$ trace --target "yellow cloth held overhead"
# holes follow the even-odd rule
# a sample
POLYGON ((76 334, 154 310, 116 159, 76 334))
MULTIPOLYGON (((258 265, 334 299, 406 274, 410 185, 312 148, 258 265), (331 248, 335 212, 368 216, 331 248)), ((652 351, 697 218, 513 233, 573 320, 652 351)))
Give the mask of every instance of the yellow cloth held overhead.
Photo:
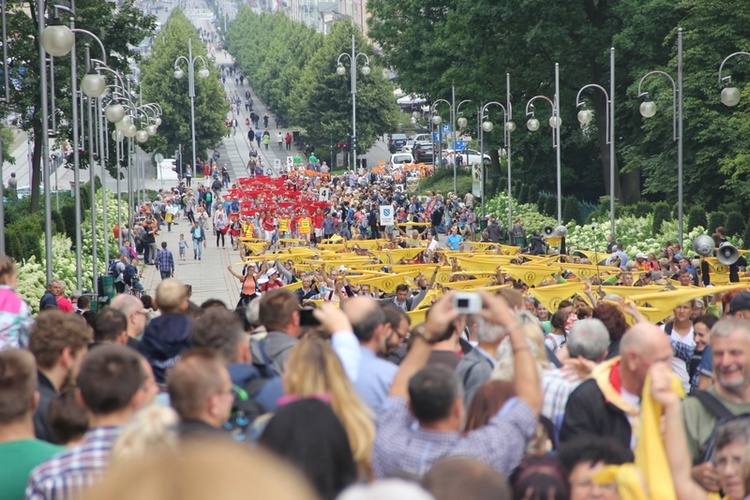
POLYGON ((671 311, 679 305, 698 297, 711 294, 719 293, 739 288, 747 288, 747 283, 734 283, 729 285, 712 287, 713 288, 691 287, 678 287, 675 290, 639 295, 632 297, 633 301, 640 305, 647 303, 654 308, 663 311, 671 311))
POLYGON ((545 280, 551 278, 551 276, 560 271, 559 267, 528 265, 504 265, 502 270, 517 280, 523 281, 526 285, 535 287, 541 284, 545 280))
POLYGON ((531 290, 531 294, 543 305, 550 311, 557 311, 559 304, 564 300, 569 299, 574 295, 584 290, 586 286, 583 282, 570 283, 540 287, 531 290))
MULTIPOLYGON (((666 452, 660 429, 660 419, 662 415, 662 406, 651 397, 651 374, 649 373, 646 378, 641 399, 641 420, 635 453, 635 465, 644 475, 650 493, 649 497, 654 500, 676 500, 676 495, 666 452)), ((680 382, 677 376, 672 373, 672 390, 682 398, 685 396, 680 382)))
POLYGON ((597 484, 604 485, 614 483, 618 489, 619 500, 649 500, 650 497, 646 494, 641 481, 641 476, 636 466, 630 462, 622 465, 613 465, 605 466, 592 477, 592 481, 597 484))

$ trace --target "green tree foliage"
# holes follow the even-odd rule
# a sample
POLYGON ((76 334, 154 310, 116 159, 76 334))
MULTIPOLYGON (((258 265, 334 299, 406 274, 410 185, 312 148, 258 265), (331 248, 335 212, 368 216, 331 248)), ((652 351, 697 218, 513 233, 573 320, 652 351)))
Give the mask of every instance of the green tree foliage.
POLYGON ((699 226, 706 228, 707 224, 708 224, 705 210, 700 206, 695 205, 690 208, 688 215, 687 225, 686 229, 689 231, 699 226))
MULTIPOLYGON (((186 147, 188 162, 192 162, 191 121, 191 104, 189 94, 188 65, 182 60, 180 66, 186 75, 180 79, 174 78, 174 61, 181 56, 188 56, 188 41, 192 39, 192 49, 194 58, 206 56, 206 51, 195 28, 179 9, 175 9, 159 35, 162 42, 153 44, 151 55, 141 65, 144 100, 159 102, 163 109, 162 123, 157 134, 141 145, 146 152, 161 152, 168 158, 181 143, 186 147)), ((198 58, 195 64, 195 108, 196 156, 205 160, 208 150, 213 149, 228 132, 225 123, 230 106, 223 96, 223 91, 219 78, 219 70, 207 61, 210 74, 206 79, 198 78, 198 72, 202 67, 202 60, 198 58)))
MULTIPOLYGON (((745 225, 745 219, 740 212, 730 212, 727 216, 725 227, 725 234, 728 236, 737 236, 741 234, 745 225)), ((745 240, 745 246, 748 247, 750 240, 745 240)))
POLYGON ((396 128, 398 110, 392 93, 393 85, 383 79, 372 50, 351 22, 335 22, 325 38, 304 25, 293 22, 282 14, 257 14, 246 8, 242 10, 227 31, 227 48, 236 58, 242 70, 249 77, 253 87, 274 113, 289 117, 293 125, 304 130, 308 140, 318 145, 343 142, 352 129, 352 106, 348 56, 340 58, 347 72, 343 77, 336 73, 338 55, 342 53, 351 53, 351 41, 354 34, 356 52, 367 54, 370 59, 371 74, 367 76, 361 72, 364 62, 363 58, 357 58, 357 150, 363 152, 368 151, 379 137, 396 128))
POLYGON ((653 234, 657 234, 661 233, 662 222, 671 220, 670 210, 669 205, 665 202, 660 202, 654 205, 653 228, 653 234))
POLYGON ((544 214, 551 217, 556 217, 557 213, 557 202, 556 197, 552 196, 548 196, 545 198, 544 209, 544 214))
MULTIPOLYGON (((41 136, 41 108, 38 41, 37 4, 34 0, 7 0, 8 51, 12 59, 11 75, 17 83, 10 92, 11 102, 7 110, 16 113, 18 117, 17 125, 34 137, 31 186, 39 186, 41 182, 40 162, 42 145, 41 136)), ((93 33, 101 39, 107 52, 106 57, 107 64, 114 70, 127 71, 130 57, 138 60, 139 54, 132 49, 152 33, 155 21, 154 16, 147 16, 129 0, 119 3, 102 0, 77 0, 75 13, 76 27, 93 33)), ((49 113, 55 115, 58 129, 49 131, 57 134, 58 140, 72 140, 71 124, 71 90, 70 55, 55 58, 54 72, 55 80, 55 106, 50 102, 49 113)), ((85 74, 84 48, 86 44, 91 45, 92 57, 100 60, 104 58, 97 43, 89 36, 78 33, 76 37, 78 80, 85 74)), ((39 190, 31 189, 31 211, 39 209, 39 190)), ((67 26, 71 14, 60 10, 61 21, 67 26)), ((82 156, 82 166, 86 166, 87 151, 82 156)), ((105 73, 108 83, 112 83, 112 77, 105 73)), ((48 8, 52 17, 51 3, 48 8)))
POLYGON ((720 211, 716 211, 709 214, 708 220, 708 224, 706 227, 711 235, 717 228, 725 225, 727 217, 726 213, 720 211))
MULTIPOLYGON (((549 140, 549 106, 538 99, 535 112, 543 127, 535 134, 524 129, 524 107, 533 95, 554 95, 553 64, 560 63, 562 191, 592 202, 609 191, 609 147, 606 143, 606 101, 601 91, 589 89, 581 97, 596 116, 590 125, 582 129, 576 119, 575 97, 581 87, 592 82, 609 89, 609 48, 616 48, 615 118, 616 136, 616 196, 622 204, 635 204, 643 194, 651 200, 675 203, 677 190, 676 145, 673 140, 671 83, 661 75, 649 76, 643 87, 658 106, 657 116, 646 120, 638 114, 637 86, 642 76, 657 69, 676 77, 676 27, 684 28, 684 199, 714 210, 729 191, 750 195, 750 58, 735 58, 725 68, 742 91, 743 99, 738 107, 730 109, 720 103, 716 68, 726 55, 750 46, 750 3, 739 0, 627 0, 560 2, 540 2, 536 0, 369 0, 371 38, 382 48, 384 60, 396 70, 403 91, 424 94, 431 100, 450 97, 450 87, 455 84, 457 100, 471 99, 473 104, 505 99, 505 72, 510 72, 514 118, 518 126, 512 137, 514 176, 538 190, 554 191, 555 151, 549 140)), ((503 145, 503 130, 499 127, 484 137, 489 150, 503 145)), ((503 116, 494 109, 492 120, 499 123, 503 116)), ((743 200, 743 209, 750 208, 750 202, 743 200)))

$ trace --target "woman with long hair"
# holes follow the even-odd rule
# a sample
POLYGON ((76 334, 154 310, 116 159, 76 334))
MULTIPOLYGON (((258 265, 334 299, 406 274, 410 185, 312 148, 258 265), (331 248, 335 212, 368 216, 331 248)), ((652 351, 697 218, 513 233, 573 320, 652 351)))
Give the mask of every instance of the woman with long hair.
POLYGON ((282 377, 285 394, 289 396, 330 398, 331 406, 346 431, 358 471, 360 477, 372 478, 371 455, 375 434, 375 429, 370 411, 358 397, 354 388, 349 380, 337 355, 329 344, 318 338, 308 338, 302 340, 292 348, 285 372, 282 377))

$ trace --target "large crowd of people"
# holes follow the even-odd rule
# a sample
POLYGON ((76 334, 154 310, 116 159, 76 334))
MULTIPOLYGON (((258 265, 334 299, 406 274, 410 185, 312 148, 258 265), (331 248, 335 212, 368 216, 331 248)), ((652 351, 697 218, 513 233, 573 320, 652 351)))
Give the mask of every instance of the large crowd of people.
MULTIPOLYGON (((256 160, 247 177, 232 180, 216 154, 204 169, 206 177, 193 188, 187 180, 142 204, 117 235, 123 242, 110 269, 118 294, 95 314, 86 295, 66 294, 63 282, 52 280, 35 315, 15 290, 19 271, 11 258, 0 257, 0 495, 7 499, 192 498, 396 499, 744 499, 750 492, 750 292, 742 278, 744 258, 728 266, 666 241, 661 253, 628 255, 612 236, 604 249, 567 249, 534 228, 528 236, 521 220, 505 228, 493 214, 482 218, 472 193, 417 193, 411 180, 425 172, 384 167, 335 174, 310 151, 305 164, 267 171, 256 160), (226 272, 240 283, 237 305, 213 298, 196 305, 191 299, 192 289, 174 278, 175 258, 159 236, 176 224, 190 224, 178 243, 178 260, 202 260, 208 246, 239 254, 241 263, 226 272), (144 293, 138 259, 157 268, 161 279, 150 296, 144 293)), ((720 227, 715 234, 716 247, 725 244, 720 227)))

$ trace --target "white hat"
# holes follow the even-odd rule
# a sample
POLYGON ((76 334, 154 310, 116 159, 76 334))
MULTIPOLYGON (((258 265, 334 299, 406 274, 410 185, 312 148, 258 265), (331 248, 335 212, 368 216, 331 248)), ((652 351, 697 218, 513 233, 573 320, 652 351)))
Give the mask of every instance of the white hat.
POLYGON ((636 259, 640 258, 644 259, 644 260, 648 258, 644 253, 640 252, 638 253, 637 253, 635 257, 636 259))
POLYGON ((258 278, 257 282, 259 285, 264 284, 269 282, 269 281, 268 277, 264 275, 258 278))
POLYGON ((278 272, 276 268, 271 268, 271 269, 267 271, 266 276, 270 277, 271 276, 272 276, 278 272))

